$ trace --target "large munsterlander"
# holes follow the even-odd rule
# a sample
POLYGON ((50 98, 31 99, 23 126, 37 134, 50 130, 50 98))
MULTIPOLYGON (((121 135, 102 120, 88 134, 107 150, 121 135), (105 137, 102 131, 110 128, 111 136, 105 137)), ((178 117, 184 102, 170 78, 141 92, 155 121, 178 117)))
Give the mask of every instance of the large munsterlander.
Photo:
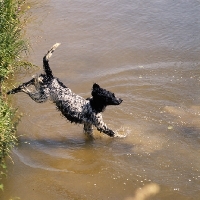
POLYGON ((104 133, 111 137, 118 136, 115 132, 107 127, 107 126, 103 121, 101 113, 105 110, 106 106, 111 105, 118 105, 122 103, 122 99, 115 97, 115 94, 102 88, 97 84, 93 84, 92 93, 91 92, 92 97, 84 100, 84 98, 74 93, 67 87, 57 78, 53 76, 52 72, 49 65, 49 59, 54 51, 60 44, 56 43, 46 54, 43 59, 44 74, 40 74, 39 76, 36 76, 29 81, 20 85, 20 86, 8 92, 7 94, 13 94, 19 92, 23 92, 27 94, 36 102, 41 103, 49 100, 55 103, 57 107, 66 118, 71 122, 77 123, 84 124, 84 131, 89 134, 92 134, 93 124, 99 131, 104 133), (35 86, 35 90, 33 91, 28 88, 31 84, 35 86))

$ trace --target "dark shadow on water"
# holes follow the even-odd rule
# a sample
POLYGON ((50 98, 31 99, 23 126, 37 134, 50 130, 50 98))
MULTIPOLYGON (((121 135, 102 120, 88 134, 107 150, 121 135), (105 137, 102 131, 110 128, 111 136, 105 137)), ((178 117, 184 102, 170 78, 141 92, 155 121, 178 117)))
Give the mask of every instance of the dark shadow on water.
POLYGON ((15 149, 19 149, 22 147, 28 147, 28 146, 34 149, 47 148, 45 149, 52 148, 50 149, 55 148, 72 149, 76 150, 77 149, 90 149, 95 148, 93 149, 103 148, 107 149, 105 148, 111 149, 118 152, 118 151, 125 152, 131 152, 134 146, 134 144, 128 143, 121 138, 98 137, 97 138, 89 136, 84 135, 83 137, 75 138, 69 138, 63 137, 51 139, 46 138, 42 139, 29 138, 25 137, 19 137, 18 144, 15 149))

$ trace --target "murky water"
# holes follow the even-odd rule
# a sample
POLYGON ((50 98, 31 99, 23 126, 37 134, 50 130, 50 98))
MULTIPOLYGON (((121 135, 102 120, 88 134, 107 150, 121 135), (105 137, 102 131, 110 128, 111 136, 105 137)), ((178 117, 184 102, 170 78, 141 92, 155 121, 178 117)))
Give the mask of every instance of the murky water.
MULTIPOLYGON (((125 101, 119 106, 109 106, 103 114, 106 123, 115 130, 128 135, 125 139, 112 139, 95 131, 95 139, 91 140, 85 137, 82 131, 82 126, 69 123, 60 114, 51 103, 37 104, 24 94, 19 94, 12 96, 14 105, 24 114, 18 128, 19 144, 13 151, 12 157, 14 164, 8 161, 9 176, 4 180, 5 190, 0 199, 4 200, 14 197, 19 197, 23 200, 35 199, 40 200, 58 200, 75 199, 79 200, 110 199, 125 200, 132 199, 143 200, 139 192, 145 195, 144 188, 154 184, 157 188, 149 199, 158 200, 164 200, 175 199, 179 200, 200 199, 200 73, 200 0, 160 0, 148 1, 144 0, 128 1, 104 0, 100 1, 92 0, 82 1, 56 0, 47 0, 30 3, 33 20, 28 27, 27 33, 30 37, 33 49, 29 60, 42 67, 42 58, 45 52, 56 42, 61 42, 61 46, 56 51, 50 61, 51 68, 56 76, 76 93, 86 98, 90 96, 92 84, 96 82, 105 88, 114 92, 125 101)), ((30 79, 31 74, 18 74, 18 81, 23 82, 30 79)), ((39 70, 33 73, 41 73, 39 70)))

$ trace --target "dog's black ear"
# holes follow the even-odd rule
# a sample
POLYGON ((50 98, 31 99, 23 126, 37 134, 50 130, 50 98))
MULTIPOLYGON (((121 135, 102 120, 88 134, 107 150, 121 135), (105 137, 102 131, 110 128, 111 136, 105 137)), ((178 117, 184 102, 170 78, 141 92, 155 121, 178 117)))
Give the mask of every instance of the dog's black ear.
POLYGON ((101 87, 97 84, 95 82, 93 85, 93 90, 101 87))

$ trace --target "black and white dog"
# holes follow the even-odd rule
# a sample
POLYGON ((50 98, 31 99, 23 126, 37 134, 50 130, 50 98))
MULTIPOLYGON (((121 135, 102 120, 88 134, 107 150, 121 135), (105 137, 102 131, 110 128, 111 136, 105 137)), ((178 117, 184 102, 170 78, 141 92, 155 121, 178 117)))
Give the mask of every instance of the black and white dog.
POLYGON ((34 76, 31 80, 22 84, 18 87, 6 93, 9 94, 13 94, 19 92, 23 92, 27 94, 36 102, 41 103, 49 100, 55 103, 57 107, 66 118, 71 122, 82 124, 84 124, 84 129, 85 133, 92 134, 93 129, 92 126, 94 125, 99 131, 104 133, 111 137, 118 136, 115 132, 107 127, 107 126, 103 121, 101 113, 105 110, 106 106, 111 105, 118 105, 122 103, 122 99, 115 97, 114 93, 113 93, 102 88, 97 84, 94 84, 92 89, 91 98, 86 99, 74 93, 67 87, 57 78, 53 76, 52 72, 49 66, 49 59, 54 51, 61 43, 56 43, 47 53, 43 58, 43 67, 45 73, 38 76, 34 76), (31 85, 35 85, 35 91, 31 91, 27 88, 31 85))

